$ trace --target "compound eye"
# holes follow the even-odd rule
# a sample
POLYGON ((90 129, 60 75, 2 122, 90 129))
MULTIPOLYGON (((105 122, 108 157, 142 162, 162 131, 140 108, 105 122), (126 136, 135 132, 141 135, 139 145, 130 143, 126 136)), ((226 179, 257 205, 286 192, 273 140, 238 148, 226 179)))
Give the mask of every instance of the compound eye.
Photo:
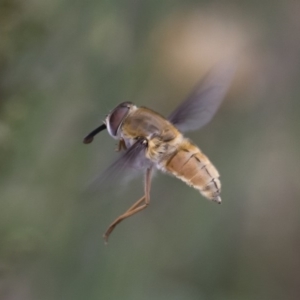
POLYGON ((129 111, 130 107, 126 102, 121 104, 117 107, 114 110, 111 114, 109 118, 109 125, 111 133, 113 136, 117 136, 117 134, 118 130, 124 119, 127 115, 129 111))

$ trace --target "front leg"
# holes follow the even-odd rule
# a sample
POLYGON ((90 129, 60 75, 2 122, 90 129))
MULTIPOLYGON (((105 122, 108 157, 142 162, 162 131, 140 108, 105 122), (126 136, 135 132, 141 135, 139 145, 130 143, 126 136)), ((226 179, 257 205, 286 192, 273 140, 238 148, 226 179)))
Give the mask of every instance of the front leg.
POLYGON ((127 149, 124 139, 121 138, 118 143, 118 145, 115 151, 118 152, 122 150, 122 149, 126 150, 127 149))

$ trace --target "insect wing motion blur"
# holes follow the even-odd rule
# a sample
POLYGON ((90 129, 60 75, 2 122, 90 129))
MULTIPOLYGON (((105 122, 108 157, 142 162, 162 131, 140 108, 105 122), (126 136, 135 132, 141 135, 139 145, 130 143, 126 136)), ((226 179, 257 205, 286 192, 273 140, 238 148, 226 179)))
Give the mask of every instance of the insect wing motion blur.
POLYGON ((116 172, 120 169, 138 168, 144 172, 145 176, 144 196, 111 224, 104 235, 106 243, 110 234, 118 223, 147 207, 150 201, 151 174, 154 168, 175 176, 190 186, 196 189, 205 197, 217 203, 221 203, 221 184, 219 178, 219 173, 207 157, 203 154, 199 148, 183 135, 183 133, 201 128, 210 121, 220 105, 227 91, 233 76, 235 68, 232 64, 224 64, 210 72, 196 88, 187 99, 183 102, 171 113, 169 117, 165 118, 158 113, 146 107, 138 107, 130 102, 123 102, 110 112, 103 123, 84 138, 84 143, 90 143, 96 134, 105 129, 114 139, 118 140, 118 151, 125 150, 115 162, 104 171, 103 175, 116 172))

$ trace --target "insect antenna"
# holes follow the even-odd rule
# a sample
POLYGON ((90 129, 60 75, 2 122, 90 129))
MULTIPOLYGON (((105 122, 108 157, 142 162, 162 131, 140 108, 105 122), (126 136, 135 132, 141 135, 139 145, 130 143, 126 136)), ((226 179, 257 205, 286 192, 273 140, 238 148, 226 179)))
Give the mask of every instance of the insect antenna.
POLYGON ((107 124, 102 124, 91 132, 84 138, 83 143, 88 144, 92 142, 93 140, 95 135, 96 135, 100 132, 107 128, 106 125, 107 124))

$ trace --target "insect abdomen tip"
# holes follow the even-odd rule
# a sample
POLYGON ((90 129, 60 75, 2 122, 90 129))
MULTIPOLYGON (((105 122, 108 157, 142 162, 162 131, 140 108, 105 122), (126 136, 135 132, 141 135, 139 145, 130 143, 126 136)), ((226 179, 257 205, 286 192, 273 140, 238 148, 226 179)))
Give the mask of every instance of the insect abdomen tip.
POLYGON ((217 203, 220 204, 221 204, 222 201, 220 196, 218 196, 212 199, 212 200, 217 203))

